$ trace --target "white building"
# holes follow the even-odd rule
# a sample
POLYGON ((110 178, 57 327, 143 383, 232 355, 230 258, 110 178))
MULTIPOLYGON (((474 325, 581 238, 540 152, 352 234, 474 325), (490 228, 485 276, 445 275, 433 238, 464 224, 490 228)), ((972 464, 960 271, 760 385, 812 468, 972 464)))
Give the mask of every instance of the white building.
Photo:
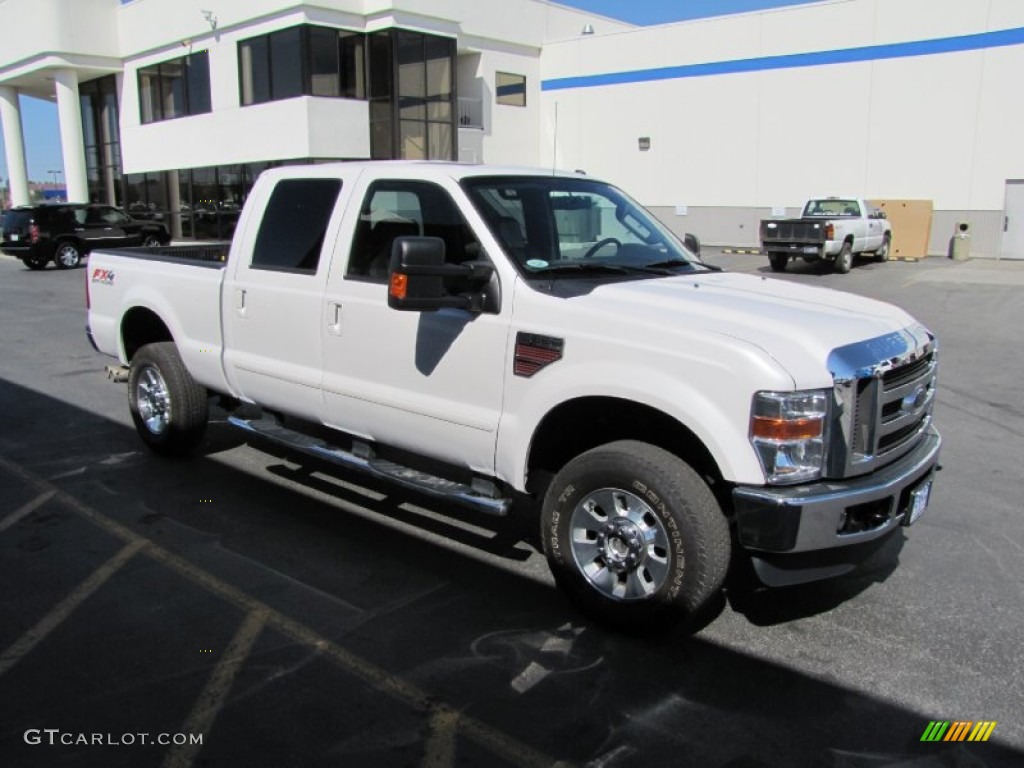
POLYGON ((28 199, 18 93, 57 100, 69 198, 101 199, 167 217, 183 237, 226 236, 255 175, 269 164, 372 157, 420 157, 582 169, 620 184, 678 231, 695 231, 708 243, 754 245, 759 218, 799 207, 807 196, 827 194, 931 201, 934 211, 929 251, 944 254, 956 221, 971 222, 973 255, 1024 257, 1024 144, 1015 133, 1024 122, 1024 101, 1016 97, 1016 79, 1024 69, 1024 3, 1014 0, 829 0, 768 11, 639 28, 541 0, 202 0, 5 0, 0 3, 0 29, 7 30, 0 53, 0 113, 13 199, 28 199))

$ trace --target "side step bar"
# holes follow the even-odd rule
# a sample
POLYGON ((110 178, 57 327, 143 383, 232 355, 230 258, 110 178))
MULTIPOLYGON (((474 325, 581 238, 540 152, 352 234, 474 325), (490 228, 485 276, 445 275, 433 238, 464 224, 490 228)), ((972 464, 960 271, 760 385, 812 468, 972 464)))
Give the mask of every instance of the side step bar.
POLYGON ((269 418, 246 419, 229 416, 229 423, 247 432, 318 458, 383 479, 443 500, 458 503, 489 515, 504 516, 508 514, 513 499, 501 497, 491 481, 481 480, 479 488, 445 479, 386 460, 374 457, 368 446, 361 444, 356 447, 363 455, 344 450, 316 438, 280 425, 276 420, 269 418))

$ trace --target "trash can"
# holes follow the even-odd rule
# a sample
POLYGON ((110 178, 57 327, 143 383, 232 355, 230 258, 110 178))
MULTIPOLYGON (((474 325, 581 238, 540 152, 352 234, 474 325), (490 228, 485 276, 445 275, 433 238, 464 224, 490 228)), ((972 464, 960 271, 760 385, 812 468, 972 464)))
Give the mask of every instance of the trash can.
POLYGON ((970 242, 971 238, 970 229, 970 223, 966 221, 961 221, 956 223, 952 240, 951 249, 951 257, 955 260, 967 260, 970 256, 970 242))

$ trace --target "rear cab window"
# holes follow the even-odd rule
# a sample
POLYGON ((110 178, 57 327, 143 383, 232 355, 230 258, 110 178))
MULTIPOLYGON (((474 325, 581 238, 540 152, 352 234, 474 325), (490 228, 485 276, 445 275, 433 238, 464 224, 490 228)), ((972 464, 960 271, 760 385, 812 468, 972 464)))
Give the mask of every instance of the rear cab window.
POLYGON ((261 220, 252 255, 251 269, 315 275, 319 266, 327 228, 342 186, 342 180, 337 178, 306 178, 302 179, 283 179, 275 185, 261 220))

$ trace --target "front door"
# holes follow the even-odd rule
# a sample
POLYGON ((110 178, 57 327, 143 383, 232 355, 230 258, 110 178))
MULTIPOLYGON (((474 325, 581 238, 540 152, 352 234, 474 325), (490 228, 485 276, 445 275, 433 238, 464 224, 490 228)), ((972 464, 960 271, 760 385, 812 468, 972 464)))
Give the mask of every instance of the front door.
POLYGON ((496 435, 501 408, 511 303, 506 301, 499 312, 474 313, 453 309, 419 313, 389 309, 387 302, 388 261, 395 238, 405 236, 439 237, 444 241, 447 260, 454 263, 485 258, 480 242, 451 197, 458 192, 427 181, 388 179, 366 180, 358 193, 363 202, 343 226, 342 241, 352 245, 344 272, 331 273, 326 296, 327 332, 324 336, 324 393, 327 424, 374 441, 430 455, 480 472, 493 472, 496 435))

